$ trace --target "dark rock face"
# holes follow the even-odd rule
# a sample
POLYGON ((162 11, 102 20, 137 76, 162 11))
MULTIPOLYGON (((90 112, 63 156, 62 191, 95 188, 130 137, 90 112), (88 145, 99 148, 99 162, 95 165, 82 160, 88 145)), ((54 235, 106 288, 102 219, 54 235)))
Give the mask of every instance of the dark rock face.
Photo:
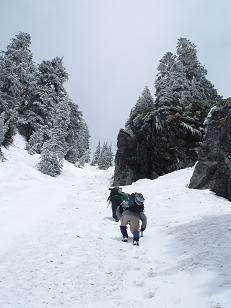
POLYGON ((139 179, 145 178, 154 179, 161 175, 183 168, 194 165, 198 158, 197 154, 202 136, 199 125, 194 120, 182 116, 177 108, 161 108, 163 109, 150 113, 138 127, 131 127, 125 130, 120 130, 117 141, 117 151, 115 161, 114 185, 128 185, 139 179))
POLYGON ((208 121, 207 134, 199 152, 199 159, 190 182, 189 188, 206 189, 210 189, 218 195, 226 198, 231 201, 231 104, 213 111, 208 121))

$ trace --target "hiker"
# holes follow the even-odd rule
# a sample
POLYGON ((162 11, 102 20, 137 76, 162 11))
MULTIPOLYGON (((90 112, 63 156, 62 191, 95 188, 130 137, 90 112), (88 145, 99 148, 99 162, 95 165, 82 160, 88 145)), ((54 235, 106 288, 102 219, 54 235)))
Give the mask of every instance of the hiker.
POLYGON ((114 188, 109 188, 110 192, 111 191, 109 196, 107 200, 111 202, 112 212, 112 216, 117 223, 119 220, 119 219, 116 214, 117 210, 117 207, 124 201, 128 201, 128 195, 126 193, 122 192, 122 188, 120 187, 112 187, 114 188))
POLYGON ((130 230, 133 235, 133 245, 135 245, 139 246, 139 241, 140 235, 139 228, 141 232, 143 232, 146 228, 147 222, 147 218, 143 211, 144 211, 144 200, 145 200, 142 194, 136 192, 130 195, 129 198, 128 202, 123 201, 119 207, 118 206, 117 212, 117 216, 120 220, 121 221, 120 230, 122 234, 123 238, 122 239, 123 242, 127 242, 128 240, 127 226, 129 223, 130 227, 130 230), (141 228, 141 230, 140 227, 140 220, 142 221, 141 228))

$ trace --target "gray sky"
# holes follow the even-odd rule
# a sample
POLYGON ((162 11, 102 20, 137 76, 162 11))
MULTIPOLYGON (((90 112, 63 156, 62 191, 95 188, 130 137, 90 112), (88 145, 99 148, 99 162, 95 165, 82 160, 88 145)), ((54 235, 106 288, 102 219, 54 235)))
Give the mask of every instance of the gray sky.
POLYGON ((89 127, 93 146, 94 148, 98 140, 111 142, 115 144, 119 129, 124 126, 130 111, 146 84, 150 89, 154 95, 154 83, 158 62, 165 52, 170 51, 174 52, 178 37, 186 37, 196 44, 199 51, 198 55, 201 62, 208 69, 208 77, 218 90, 219 94, 226 96, 231 96, 229 89, 231 85, 231 63, 230 59, 231 51, 231 5, 230 0, 83 0, 0 0, 0 50, 4 50, 12 37, 20 31, 24 31, 30 33, 32 37, 32 49, 36 63, 58 56, 64 56, 64 63, 69 74, 69 80, 66 87, 70 96, 79 106, 89 127))

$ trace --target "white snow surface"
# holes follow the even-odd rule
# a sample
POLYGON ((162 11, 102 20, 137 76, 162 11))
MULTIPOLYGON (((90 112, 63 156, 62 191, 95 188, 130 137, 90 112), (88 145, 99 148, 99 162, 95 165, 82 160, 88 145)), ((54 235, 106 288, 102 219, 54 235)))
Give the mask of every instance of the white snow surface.
POLYGON ((146 214, 148 218, 148 225, 139 247, 132 245, 132 236, 127 244, 122 242, 118 224, 111 219, 111 210, 107 205, 107 198, 112 179, 113 169, 102 171, 90 166, 80 169, 66 162, 62 176, 54 178, 41 174, 36 168, 40 155, 31 156, 24 149, 24 140, 18 135, 12 148, 3 152, 8 160, 0 164, 0 308, 48 308, 52 307, 81 308, 123 307, 130 308, 152 307, 159 308, 231 308, 231 217, 230 202, 216 196, 208 190, 199 191, 187 188, 193 169, 189 168, 166 175, 154 180, 143 179, 122 188, 126 192, 131 193, 136 191, 144 194, 146 214))

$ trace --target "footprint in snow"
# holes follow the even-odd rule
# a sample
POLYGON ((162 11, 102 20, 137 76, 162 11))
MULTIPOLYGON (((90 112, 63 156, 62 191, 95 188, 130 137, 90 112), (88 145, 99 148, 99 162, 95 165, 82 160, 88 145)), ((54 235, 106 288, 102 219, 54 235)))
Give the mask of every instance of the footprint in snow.
POLYGON ((152 292, 148 292, 145 296, 145 298, 150 299, 154 297, 155 297, 155 292, 151 291, 152 292))
POLYGON ((139 287, 143 287, 144 286, 144 282, 142 281, 134 281, 133 284, 134 286, 139 287))
POLYGON ((152 278, 156 277, 158 275, 154 272, 153 271, 151 268, 150 270, 147 274, 147 277, 152 278))

